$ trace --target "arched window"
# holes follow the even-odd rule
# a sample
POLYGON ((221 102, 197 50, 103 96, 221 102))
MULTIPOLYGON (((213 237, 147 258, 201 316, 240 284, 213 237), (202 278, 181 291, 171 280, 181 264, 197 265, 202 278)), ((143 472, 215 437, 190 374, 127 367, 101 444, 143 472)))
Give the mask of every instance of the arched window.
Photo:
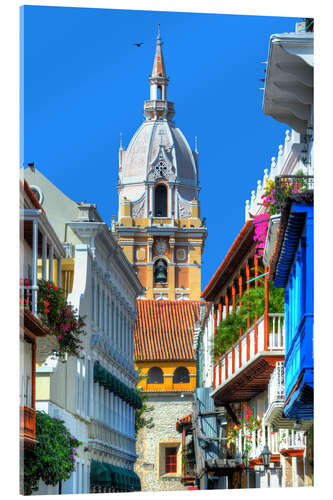
POLYGON ((186 367, 178 367, 175 371, 173 377, 173 383, 189 383, 190 381, 189 373, 186 367))
POLYGON ((154 282, 157 283, 167 284, 168 274, 168 270, 166 261, 163 259, 158 259, 154 264, 154 282))
POLYGON ((164 379, 163 375, 163 371, 158 367, 152 367, 148 372, 147 384, 163 384, 164 379))
POLYGON ((167 217, 167 189, 165 185, 161 184, 160 184, 156 186, 155 191, 155 212, 154 216, 157 217, 167 217))

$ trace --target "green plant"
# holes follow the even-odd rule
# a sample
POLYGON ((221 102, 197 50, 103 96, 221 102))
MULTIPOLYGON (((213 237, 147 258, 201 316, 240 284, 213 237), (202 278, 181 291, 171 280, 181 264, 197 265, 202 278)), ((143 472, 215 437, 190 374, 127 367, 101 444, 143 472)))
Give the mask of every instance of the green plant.
MULTIPOLYGON (((50 328, 53 335, 57 337, 59 348, 55 353, 63 363, 66 359, 66 355, 71 355, 80 358, 80 352, 83 348, 80 344, 82 343, 80 336, 86 334, 84 327, 85 326, 84 319, 74 309, 72 305, 67 304, 64 291, 53 283, 52 281, 38 280, 37 311, 38 315, 43 323, 50 328)), ((23 284, 25 291, 24 297, 21 298, 21 303, 28 307, 31 307, 31 292, 28 290, 31 284, 28 279, 23 279, 23 284)))
POLYGON ((75 469, 77 452, 77 448, 82 444, 76 437, 72 435, 65 426, 63 421, 58 419, 52 418, 44 412, 36 411, 36 438, 39 443, 24 451, 24 495, 31 495, 33 491, 37 491, 39 481, 42 480, 48 485, 57 485, 60 481, 64 481, 68 480, 75 469))
MULTIPOLYGON (((252 325, 256 315, 258 319, 264 314, 265 306, 265 301, 264 280, 259 278, 257 287, 254 286, 248 290, 244 292, 242 297, 237 297, 235 308, 226 319, 222 320, 217 328, 213 345, 213 354, 216 359, 228 350, 238 338, 241 328, 243 334, 246 332, 248 323, 252 325)), ((270 281, 268 285, 269 293, 269 311, 273 313, 283 313, 284 309, 284 290, 275 288, 270 281)))
POLYGON ((187 443, 183 452, 182 459, 185 469, 188 468, 193 468, 196 462, 195 461, 195 457, 194 444, 193 439, 192 439, 187 442, 187 443))
MULTIPOLYGON (((153 411, 154 407, 148 405, 148 397, 137 385, 136 392, 142 401, 142 407, 135 409, 135 436, 139 431, 139 430, 145 427, 149 429, 154 428, 153 417, 148 416, 151 411, 153 411)), ((139 368, 139 377, 138 382, 147 376, 141 374, 139 368)))
POLYGON ((243 441, 243 450, 245 450, 249 453, 252 448, 252 439, 253 433, 260 431, 262 434, 262 418, 259 416, 255 416, 252 410, 247 406, 245 406, 245 416, 240 420, 238 425, 234 425, 227 434, 227 442, 229 446, 231 445, 235 447, 240 434, 243 441))

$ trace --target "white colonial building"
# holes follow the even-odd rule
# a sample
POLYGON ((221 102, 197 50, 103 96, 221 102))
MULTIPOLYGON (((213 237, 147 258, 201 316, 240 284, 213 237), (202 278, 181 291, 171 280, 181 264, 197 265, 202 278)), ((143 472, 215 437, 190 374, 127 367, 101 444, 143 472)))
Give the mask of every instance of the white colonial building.
MULTIPOLYGON (((50 359, 37 369, 36 407, 45 411, 53 416, 64 420, 71 433, 83 443, 78 449, 77 467, 71 478, 61 486, 61 493, 84 493, 98 491, 130 491, 140 486, 132 468, 136 459, 135 444, 135 409, 140 403, 135 391, 137 377, 133 362, 133 336, 136 311, 136 297, 142 294, 143 290, 132 267, 113 237, 109 228, 102 220, 93 204, 73 202, 35 168, 25 170, 25 176, 38 196, 59 238, 64 244, 66 254, 62 262, 62 286, 66 292, 68 300, 85 320, 87 335, 82 338, 82 359, 68 357, 67 362, 62 363, 55 359, 50 359)), ((38 494, 58 494, 58 488, 42 485, 38 494)))

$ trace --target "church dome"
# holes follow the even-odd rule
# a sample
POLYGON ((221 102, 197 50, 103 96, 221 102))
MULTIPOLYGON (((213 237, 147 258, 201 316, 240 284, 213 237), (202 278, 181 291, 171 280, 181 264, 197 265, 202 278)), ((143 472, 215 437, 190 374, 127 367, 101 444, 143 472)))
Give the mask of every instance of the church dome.
POLYGON ((144 182, 148 180, 148 175, 152 168, 152 166, 161 149, 169 161, 171 169, 175 176, 175 179, 181 183, 184 181, 186 185, 197 187, 197 170, 195 156, 192 152, 186 139, 180 130, 174 126, 172 122, 165 120, 147 120, 142 124, 133 137, 124 156, 121 179, 121 184, 144 182))
POLYGON ((198 183, 198 151, 192 151, 185 137, 172 120, 175 113, 174 103, 167 100, 167 88, 169 79, 166 75, 160 33, 158 33, 155 55, 152 73, 149 79, 150 83, 150 99, 144 102, 144 112, 145 120, 134 135, 129 144, 127 150, 122 149, 122 144, 119 151, 119 183, 118 188, 120 199, 125 199, 130 202, 135 202, 141 199, 145 194, 147 183, 163 181, 177 184, 177 192, 179 196, 185 203, 198 199, 199 188, 198 183))

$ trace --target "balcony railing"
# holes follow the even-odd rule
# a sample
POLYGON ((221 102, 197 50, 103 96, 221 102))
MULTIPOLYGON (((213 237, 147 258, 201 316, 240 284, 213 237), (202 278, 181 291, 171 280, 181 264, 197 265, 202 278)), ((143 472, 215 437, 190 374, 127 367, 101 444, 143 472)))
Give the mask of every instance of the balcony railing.
POLYGON ((284 175, 280 175, 275 177, 275 187, 276 211, 278 212, 281 210, 282 204, 286 197, 296 193, 305 191, 313 189, 314 183, 314 177, 310 175, 310 176, 284 175))
POLYGON ((277 362, 274 370, 271 376, 270 381, 268 385, 268 406, 275 403, 283 403, 285 396, 285 390, 284 367, 284 362, 277 362))
MULTIPOLYGON (((301 449, 305 449, 306 445, 306 436, 305 432, 291 429, 280 429, 274 433, 272 425, 263 425, 262 432, 258 431, 258 430, 252 433, 251 448, 248 454, 248 458, 251 459, 259 458, 265 444, 267 443, 272 455, 278 455, 282 450, 301 449)), ((236 442, 236 449, 239 455, 242 456, 245 449, 246 443, 241 431, 240 432, 236 442)))
POLYGON ((244 366, 249 364, 259 353, 269 351, 271 352, 284 350, 284 314, 273 313, 269 313, 267 319, 268 337, 265 338, 265 316, 260 317, 254 325, 224 354, 220 358, 215 365, 216 373, 216 386, 220 385, 234 375, 240 372, 244 366))
POLYGON ((94 421, 89 423, 88 430, 89 439, 96 441, 103 444, 104 443, 109 444, 114 447, 121 450, 135 454, 136 452, 136 445, 135 439, 125 435, 116 430, 111 428, 107 425, 99 421, 94 421))
POLYGON ((20 435, 26 440, 36 440, 36 414, 35 410, 29 407, 25 406, 20 408, 20 435))

